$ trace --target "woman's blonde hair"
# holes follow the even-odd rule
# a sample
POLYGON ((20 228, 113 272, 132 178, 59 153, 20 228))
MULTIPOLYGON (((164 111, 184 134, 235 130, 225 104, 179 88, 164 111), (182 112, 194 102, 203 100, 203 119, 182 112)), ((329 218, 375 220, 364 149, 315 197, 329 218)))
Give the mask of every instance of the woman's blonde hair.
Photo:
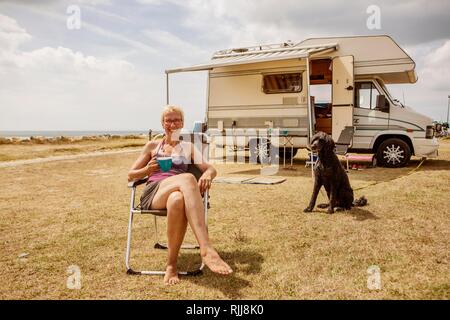
POLYGON ((184 123, 184 113, 182 109, 178 106, 174 105, 166 105, 163 110, 161 116, 161 124, 164 125, 164 118, 168 113, 173 112, 180 114, 182 122, 184 123))

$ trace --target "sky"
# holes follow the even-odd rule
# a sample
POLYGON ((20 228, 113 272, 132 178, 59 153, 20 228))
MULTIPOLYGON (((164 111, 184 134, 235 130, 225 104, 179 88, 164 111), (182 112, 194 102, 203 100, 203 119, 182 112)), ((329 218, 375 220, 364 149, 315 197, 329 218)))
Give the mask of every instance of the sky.
MULTIPOLYGON (((304 0, 106 0, 0 0, 0 130, 137 130, 160 129, 160 113, 166 101, 165 70, 207 62, 215 51, 230 48, 278 43, 290 40, 295 43, 313 37, 388 34, 415 60, 419 81, 415 84, 394 85, 389 88, 395 96, 417 111, 439 121, 446 120, 450 90, 450 1, 444 0, 378 1, 350 0, 344 1, 304 0), (373 4, 379 9, 379 25, 375 28, 368 28, 368 22, 373 16, 373 4)), ((185 126, 190 129, 195 121, 203 121, 206 109, 206 72, 174 74, 170 81, 170 102, 182 106, 185 111, 185 126)))

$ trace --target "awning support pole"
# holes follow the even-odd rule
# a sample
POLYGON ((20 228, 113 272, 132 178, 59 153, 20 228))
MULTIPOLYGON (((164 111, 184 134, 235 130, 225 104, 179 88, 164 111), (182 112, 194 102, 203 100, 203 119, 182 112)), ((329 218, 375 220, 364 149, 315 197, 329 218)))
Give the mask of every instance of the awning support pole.
MULTIPOLYGON (((307 105, 308 109, 309 129, 309 139, 308 144, 311 145, 311 140, 313 136, 313 115, 312 108, 315 107, 311 105, 310 88, 310 68, 309 61, 310 63, 309 55, 306 59, 307 87, 307 105)), ((314 180, 314 164, 315 166, 314 156, 312 150, 310 152, 310 159, 307 160, 311 161, 311 171, 312 177, 314 180)))
POLYGON ((310 89, 310 70, 309 63, 310 61, 308 56, 306 60, 307 86, 307 105, 308 109, 309 129, 309 143, 310 145, 313 134, 313 121, 312 116, 313 118, 313 113, 311 104, 310 89))
POLYGON ((169 105, 169 73, 166 72, 166 105, 169 105))

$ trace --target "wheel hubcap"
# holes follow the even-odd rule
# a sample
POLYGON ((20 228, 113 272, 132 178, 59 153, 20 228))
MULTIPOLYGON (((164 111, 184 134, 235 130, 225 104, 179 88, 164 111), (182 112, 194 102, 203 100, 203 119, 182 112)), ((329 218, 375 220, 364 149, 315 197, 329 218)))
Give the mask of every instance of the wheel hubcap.
POLYGON ((402 163, 405 157, 404 156, 404 150, 402 150, 400 146, 397 146, 393 144, 391 146, 387 146, 383 152, 384 154, 383 158, 385 159, 387 163, 389 163, 393 164, 393 165, 402 163))

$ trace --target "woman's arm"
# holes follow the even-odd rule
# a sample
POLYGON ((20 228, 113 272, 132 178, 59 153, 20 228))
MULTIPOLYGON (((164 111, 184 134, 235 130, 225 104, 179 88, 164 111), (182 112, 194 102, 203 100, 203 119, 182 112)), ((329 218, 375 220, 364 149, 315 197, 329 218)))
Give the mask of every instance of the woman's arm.
POLYGON ((155 158, 152 158, 152 152, 156 147, 159 143, 156 141, 148 141, 143 150, 137 159, 132 166, 128 173, 128 181, 132 181, 140 179, 146 176, 149 176, 159 169, 159 167, 157 163, 155 158))
POLYGON ((196 148, 194 144, 192 144, 192 150, 191 154, 193 163, 201 170, 203 174, 199 179, 198 183, 201 193, 203 194, 205 190, 209 189, 211 186, 212 180, 216 177, 217 173, 216 169, 212 165, 208 163, 204 156, 202 152, 196 148))

